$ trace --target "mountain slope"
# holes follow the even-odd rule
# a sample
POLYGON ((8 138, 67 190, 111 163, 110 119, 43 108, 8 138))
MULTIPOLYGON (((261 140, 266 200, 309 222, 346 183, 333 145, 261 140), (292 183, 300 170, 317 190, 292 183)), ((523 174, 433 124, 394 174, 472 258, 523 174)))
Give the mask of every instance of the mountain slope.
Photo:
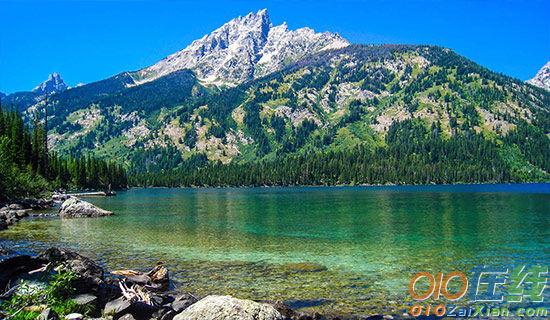
POLYGON ((267 10, 263 10, 233 19, 211 33, 195 41, 186 48, 169 56, 154 65, 131 74, 139 85, 178 70, 185 69, 193 69, 200 80, 206 83, 211 83, 223 85, 233 85, 266 75, 279 69, 306 56, 320 51, 348 46, 349 42, 336 34, 327 32, 323 33, 315 33, 312 29, 306 28, 290 31, 285 23, 279 26, 272 26, 267 10))
POLYGON ((128 87, 119 82, 119 90, 84 101, 73 102, 65 97, 71 90, 51 98, 52 129, 51 141, 59 152, 93 152, 101 156, 123 158, 137 172, 148 171, 152 174, 180 166, 188 169, 215 161, 242 165, 315 153, 328 154, 336 152, 345 155, 356 147, 387 152, 396 146, 420 144, 417 148, 431 155, 423 170, 442 161, 451 161, 442 152, 448 153, 456 147, 472 151, 449 162, 449 170, 463 170, 444 182, 456 182, 468 172, 480 172, 478 178, 469 181, 529 181, 549 178, 550 93, 533 88, 517 80, 490 71, 444 48, 429 46, 403 46, 399 45, 367 46, 352 45, 341 49, 321 52, 264 77, 222 91, 205 88, 190 71, 177 72, 142 85, 128 87))
POLYGON ((529 83, 536 86, 550 91, 550 61, 549 61, 541 68, 533 78, 527 81, 529 83))
MULTIPOLYGON (((273 27, 265 10, 233 20, 179 52, 151 67, 137 72, 124 72, 110 78, 49 95, 48 107, 51 148, 62 154, 88 153, 125 162, 136 176, 136 183, 162 185, 235 184, 350 183, 433 183, 529 181, 550 180, 550 92, 486 69, 448 49, 434 46, 394 45, 350 45, 337 35, 329 33, 318 34, 307 28, 291 31, 284 25, 273 27)), ((26 116, 45 106, 45 99, 36 99, 37 93, 11 94, 2 100, 15 105, 27 103, 26 116)))

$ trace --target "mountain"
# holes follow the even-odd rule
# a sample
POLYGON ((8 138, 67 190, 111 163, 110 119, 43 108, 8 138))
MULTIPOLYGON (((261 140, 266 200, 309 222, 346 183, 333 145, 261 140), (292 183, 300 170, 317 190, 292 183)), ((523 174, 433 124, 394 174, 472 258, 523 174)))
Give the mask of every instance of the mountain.
POLYGON ((151 81, 177 70, 186 69, 192 69, 201 81, 208 84, 233 85, 266 75, 277 70, 308 55, 325 50, 340 48, 349 45, 349 42, 337 34, 328 32, 317 33, 308 27, 290 31, 285 23, 275 27, 271 22, 267 10, 263 10, 233 19, 211 33, 193 42, 186 48, 171 55, 151 66, 138 71, 132 75, 137 84, 151 81))
POLYGON ((548 90, 550 90, 550 61, 549 61, 541 68, 533 78, 527 81, 529 83, 538 87, 548 90))
POLYGON ((25 91, 13 93, 8 95, 0 94, 0 98, 3 104, 12 106, 16 108, 20 111, 25 112, 28 114, 32 114, 36 108, 43 103, 45 97, 66 91, 69 87, 62 78, 59 73, 54 72, 47 77, 49 78, 37 86, 31 91, 25 91))
POLYGON ((32 92, 41 95, 47 95, 64 91, 68 89, 69 87, 62 78, 59 73, 53 72, 55 73, 50 74, 47 80, 46 80, 32 90, 32 92))
MULTIPOLYGON (((48 99, 49 143, 60 154, 92 153, 97 156, 124 162, 132 173, 134 183, 149 185, 223 185, 389 183, 432 183, 542 181, 550 181, 550 93, 509 77, 491 71, 446 48, 424 45, 349 45, 334 34, 317 34, 307 28, 289 31, 285 25, 272 27, 266 12, 262 11, 233 20, 173 56, 191 57, 192 48, 202 57, 189 65, 176 63, 178 59, 160 61, 156 72, 123 72, 110 78, 51 94, 48 99), (321 48, 301 57, 298 50, 284 44, 293 43, 321 48), (309 45, 295 38, 320 39, 309 45), (214 63, 217 59, 236 61, 228 64, 214 63), (225 33, 231 41, 221 42, 225 33), (209 45, 200 49, 198 42, 209 45), (219 79, 224 86, 214 85, 219 79)), ((35 103, 29 107, 27 114, 44 105, 35 103)))

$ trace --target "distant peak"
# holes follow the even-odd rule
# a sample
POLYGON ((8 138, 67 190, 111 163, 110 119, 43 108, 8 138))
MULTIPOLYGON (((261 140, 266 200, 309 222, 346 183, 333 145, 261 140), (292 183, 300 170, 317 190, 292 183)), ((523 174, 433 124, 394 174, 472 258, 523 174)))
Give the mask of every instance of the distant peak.
POLYGON ((165 58, 154 65, 140 70, 132 74, 136 85, 151 81, 175 71, 183 69, 190 69, 194 71, 198 78, 203 83, 228 86, 234 85, 257 78, 278 70, 310 54, 325 50, 340 48, 349 45, 349 42, 338 35, 330 32, 316 33, 312 28, 289 29, 286 23, 276 26, 271 23, 267 8, 234 18, 212 32, 193 42, 187 47, 165 58))
POLYGON ((537 73, 533 78, 527 81, 527 82, 531 84, 550 91, 550 61, 548 61, 537 73))
POLYGON ((61 76, 58 72, 54 72, 49 75, 47 80, 43 82, 32 90, 32 92, 40 94, 51 94, 63 91, 68 89, 68 85, 64 81, 61 76))

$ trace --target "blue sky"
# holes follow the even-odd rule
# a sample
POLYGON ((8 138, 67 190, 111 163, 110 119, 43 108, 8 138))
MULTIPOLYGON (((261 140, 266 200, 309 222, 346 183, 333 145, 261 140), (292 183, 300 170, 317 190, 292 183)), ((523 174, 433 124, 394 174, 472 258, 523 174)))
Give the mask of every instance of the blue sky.
POLYGON ((286 20, 291 29, 308 26, 318 31, 335 31, 355 43, 386 43, 435 44, 449 47, 461 54, 489 68, 524 80, 530 78, 550 57, 550 0, 458 1, 413 0, 403 1, 369 1, 349 0, 327 1, 254 1, 250 0, 212 1, 134 1, 130 0, 60 1, 12 1, 0 0, 0 92, 11 92, 29 90, 45 79, 50 72, 58 71, 69 85, 99 80, 123 71, 134 70, 147 66, 180 49, 234 17, 267 7, 273 23, 278 24, 286 20))

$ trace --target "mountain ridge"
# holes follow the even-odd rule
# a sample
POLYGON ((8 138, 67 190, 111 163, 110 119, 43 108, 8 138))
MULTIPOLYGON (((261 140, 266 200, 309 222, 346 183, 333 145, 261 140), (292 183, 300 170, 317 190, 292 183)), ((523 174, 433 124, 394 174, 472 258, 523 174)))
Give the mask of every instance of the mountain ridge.
POLYGON ((349 45, 349 42, 337 34, 328 32, 318 33, 307 27, 290 31, 285 23, 275 27, 271 22, 267 9, 262 9, 255 13, 251 13, 231 20, 212 32, 193 42, 187 47, 163 59, 157 63, 133 73, 133 77, 137 85, 146 82, 180 69, 189 69, 194 70, 201 81, 207 84, 234 85, 263 76, 305 56, 319 51, 338 48, 349 45))
MULTIPOLYGON (((549 177, 550 93, 508 76, 496 73, 446 48, 427 45, 347 45, 332 49, 331 44, 341 45, 330 34, 320 35, 307 28, 298 29, 298 37, 328 39, 329 47, 320 44, 314 52, 280 64, 281 58, 290 55, 278 45, 296 38, 285 24, 272 27, 265 11, 241 17, 234 24, 240 26, 242 18, 255 28, 235 37, 246 39, 245 44, 262 42, 262 46, 242 48, 245 55, 263 53, 251 64, 237 64, 235 74, 244 68, 246 77, 225 86, 204 80, 197 69, 179 69, 141 83, 136 82, 136 71, 124 72, 109 78, 51 95, 48 101, 50 144, 60 154, 92 153, 98 156, 122 160, 136 174, 144 174, 139 183, 147 184, 161 173, 173 174, 186 184, 204 183, 181 176, 189 172, 202 179, 209 179, 228 170, 260 170, 262 163, 271 163, 268 172, 279 172, 276 163, 281 160, 289 168, 302 166, 297 161, 319 166, 308 154, 316 154, 327 161, 340 161, 330 157, 335 154, 361 169, 369 167, 366 158, 381 166, 398 166, 402 175, 413 174, 404 167, 415 168, 424 173, 421 179, 406 179, 395 172, 390 175, 383 170, 368 169, 361 178, 363 183, 384 182, 436 183, 504 181, 538 181, 549 177), (400 164, 400 148, 409 152, 400 164), (378 155, 374 157, 364 154, 371 151, 378 155), (267 71, 260 70, 262 65, 268 65, 267 71)), ((286 180, 310 183, 351 183, 350 177, 340 180, 325 172, 311 181, 295 175, 286 180)), ((207 41, 218 53, 228 48, 224 42, 207 41)), ((44 106, 39 103, 28 109, 28 115, 35 108, 44 106)), ((223 184, 233 180, 216 180, 223 184)))

